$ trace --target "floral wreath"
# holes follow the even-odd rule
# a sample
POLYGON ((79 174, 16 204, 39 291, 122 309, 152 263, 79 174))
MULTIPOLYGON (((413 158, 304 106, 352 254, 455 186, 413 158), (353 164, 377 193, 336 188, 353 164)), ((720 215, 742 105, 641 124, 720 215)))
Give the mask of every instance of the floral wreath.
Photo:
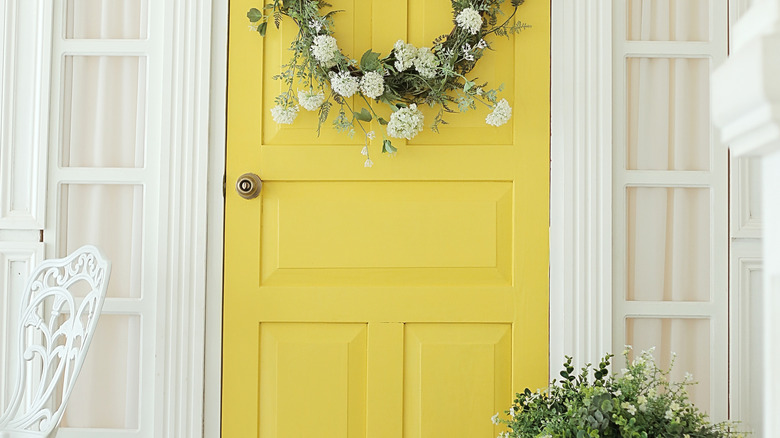
POLYGON ((398 150, 387 137, 410 140, 423 130, 423 115, 417 105, 426 104, 440 108, 430 128, 437 133, 440 125, 446 124, 444 112, 454 112, 451 106, 456 105, 460 112, 476 109, 479 102, 492 110, 484 119, 488 125, 501 126, 509 120, 512 110, 506 99, 498 100, 498 92, 503 91, 503 84, 497 89, 490 89, 466 77, 490 45, 484 38, 491 34, 507 37, 531 26, 519 21, 512 22, 518 8, 525 0, 510 0, 513 13, 499 23, 504 14, 500 7, 506 0, 451 0, 455 26, 449 34, 436 37, 431 46, 418 48, 401 40, 396 42, 390 54, 384 57, 370 49, 363 54, 359 62, 341 53, 334 32, 333 14, 340 11, 333 10, 321 16, 320 9, 331 5, 322 0, 274 0, 261 9, 253 8, 247 13, 251 29, 265 36, 270 18, 278 29, 285 15, 297 24, 299 30, 290 47, 292 58, 273 79, 285 82, 288 88, 274 99, 276 106, 271 109, 272 119, 279 124, 292 124, 299 112, 299 105, 309 111, 318 111, 318 135, 335 104, 339 105, 338 114, 331 124, 335 129, 352 137, 358 128, 366 137, 361 153, 365 158, 364 167, 372 167, 368 145, 375 137, 375 132, 364 125, 375 119, 386 128, 381 152, 393 154, 398 150), (388 121, 378 115, 371 102, 388 104, 393 111, 388 121), (359 109, 351 107, 346 99, 358 95, 366 105, 359 109), (330 85, 327 98, 325 84, 330 85), (300 86, 295 96, 293 89, 300 86))

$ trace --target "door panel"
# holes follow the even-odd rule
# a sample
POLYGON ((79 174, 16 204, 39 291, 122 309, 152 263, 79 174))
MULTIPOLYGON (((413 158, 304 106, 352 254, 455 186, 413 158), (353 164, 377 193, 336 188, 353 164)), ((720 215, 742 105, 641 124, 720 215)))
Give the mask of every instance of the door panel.
POLYGON ((495 436, 500 432, 487 418, 508 408, 507 401, 511 396, 511 324, 407 324, 405 328, 404 351, 406 377, 404 383, 404 437, 409 438, 464 436, 462 437, 495 436))
POLYGON ((367 334, 366 324, 332 324, 264 323, 260 325, 260 353, 262 366, 260 370, 260 387, 264 389, 260 394, 260 428, 262 437, 313 436, 350 438, 365 436, 365 417, 367 334))
MULTIPOLYGON (((496 86, 502 83, 515 112, 510 123, 498 129, 484 125, 484 113, 454 114, 438 135, 426 131, 410 142, 399 141, 397 157, 379 156, 380 141, 371 145, 374 168, 362 168, 361 142, 324 127, 318 139, 314 117, 302 111, 294 126, 277 127, 268 114, 280 86, 271 80, 289 53, 286 48, 296 29, 285 21, 280 32, 271 27, 265 39, 246 29, 246 10, 262 5, 256 0, 232 0, 229 63, 223 382, 223 437, 361 436, 376 437, 494 437, 500 431, 490 423, 490 416, 508 407, 514 391, 546 385, 548 364, 549 3, 528 1, 517 14, 534 27, 511 39, 494 39, 496 50, 483 58, 473 75, 496 86), (241 199, 231 187, 244 172, 256 172, 264 181, 262 194, 254 200, 241 199)), ((421 46, 452 27, 449 0, 334 0, 333 8, 347 11, 337 15, 337 38, 343 51, 356 57, 371 47, 386 54, 399 38, 421 46)), ((429 127, 434 113, 425 113, 429 127)))
POLYGON ((511 286, 512 182, 410 182, 269 182, 263 188, 262 259, 262 285, 285 286, 363 285, 446 284, 474 284, 511 286))

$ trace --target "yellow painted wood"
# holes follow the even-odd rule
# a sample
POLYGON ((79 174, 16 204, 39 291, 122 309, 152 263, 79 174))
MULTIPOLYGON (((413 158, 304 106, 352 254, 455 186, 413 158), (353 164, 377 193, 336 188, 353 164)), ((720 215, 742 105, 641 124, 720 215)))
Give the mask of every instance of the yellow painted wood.
MULTIPOLYGON (((279 127, 268 113, 279 87, 271 78, 289 53, 285 48, 295 29, 286 22, 280 32, 271 28, 265 40, 247 29, 246 10, 263 5, 257 0, 231 0, 228 93, 228 130, 223 351, 223 437, 403 437, 472 436, 488 438, 498 435, 488 417, 509 405, 513 391, 544 386, 548 379, 549 2, 528 0, 517 13, 534 27, 511 39, 494 41, 497 50, 484 57, 473 74, 495 86, 502 83, 515 114, 509 124, 497 129, 484 124, 485 113, 456 114, 438 135, 426 131, 409 142, 393 141, 400 148, 396 157, 381 156, 381 138, 370 146, 374 168, 362 168, 361 139, 350 139, 325 127, 321 138, 316 138, 314 118, 303 109, 295 125, 279 127), (265 181, 262 195, 254 200, 243 200, 232 187, 244 172, 255 172, 265 181)), ((356 58, 369 47, 386 54, 398 38, 422 46, 451 29, 450 0, 331 0, 335 8, 347 11, 337 16, 337 38, 342 49, 356 58)), ((425 108, 428 126, 433 115, 425 108)))
POLYGON ((404 383, 404 438, 495 437, 501 431, 488 420, 493 414, 507 409, 511 396, 511 324, 406 324, 404 348, 405 372, 408 377, 404 383))
POLYGON ((403 432, 403 379, 404 375, 403 352, 403 323, 369 323, 368 365, 366 418, 367 438, 388 438, 401 437, 403 432))
POLYGON ((260 369, 260 385, 263 389, 260 394, 260 436, 277 437, 316 436, 353 438, 366 436, 366 386, 367 328, 365 324, 295 323, 262 323, 261 328, 260 358, 262 365, 260 369))

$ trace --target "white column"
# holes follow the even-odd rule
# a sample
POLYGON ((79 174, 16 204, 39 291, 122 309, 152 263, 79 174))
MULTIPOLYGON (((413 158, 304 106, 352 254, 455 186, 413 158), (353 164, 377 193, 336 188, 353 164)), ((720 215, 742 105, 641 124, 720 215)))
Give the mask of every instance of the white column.
POLYGON ((552 98, 550 268, 550 378, 557 378, 565 355, 574 356, 576 369, 587 363, 597 363, 604 354, 612 349, 612 242, 611 238, 612 202, 611 162, 612 138, 612 0, 574 1, 552 0, 552 98))
POLYGON ((780 0, 758 0, 736 25, 734 31, 733 50, 728 60, 713 74, 713 119, 720 126, 723 142, 729 145, 735 157, 742 156, 760 156, 762 162, 763 224, 764 290, 763 315, 758 315, 763 321, 763 395, 756 394, 756 407, 762 410, 763 424, 755 426, 757 436, 766 436, 761 431, 780 431, 780 380, 774 375, 775 365, 780 357, 780 319, 776 316, 780 311, 780 203, 778 199, 780 192, 780 84, 777 80, 780 72, 780 0))

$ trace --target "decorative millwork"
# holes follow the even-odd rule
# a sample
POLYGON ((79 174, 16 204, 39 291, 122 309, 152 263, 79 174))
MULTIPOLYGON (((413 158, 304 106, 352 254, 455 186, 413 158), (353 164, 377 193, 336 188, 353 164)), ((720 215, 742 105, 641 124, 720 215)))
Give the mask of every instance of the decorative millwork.
POLYGON ((323 1, 291 1, 273 0, 261 9, 253 8, 246 14, 252 24, 250 28, 265 36, 270 21, 279 29, 284 16, 289 17, 298 27, 298 32, 290 47, 292 58, 274 78, 283 82, 287 89, 275 98, 276 106, 270 110, 273 120, 279 124, 292 124, 302 108, 318 113, 318 133, 336 105, 339 111, 332 123, 334 128, 351 136, 360 131, 366 143, 361 152, 366 158, 365 167, 371 167, 370 144, 377 136, 370 123, 375 120, 386 129, 382 142, 382 153, 395 153, 397 149, 388 137, 410 140, 424 129, 424 115, 417 107, 424 104, 440 108, 430 127, 435 133, 445 122, 445 113, 472 110, 482 105, 491 110, 485 120, 488 125, 501 126, 511 118, 512 109, 506 99, 499 99, 498 93, 504 88, 488 89, 486 84, 466 76, 491 46, 485 38, 492 34, 508 37, 530 26, 514 19, 518 8, 525 0, 511 0, 512 11, 508 14, 501 9, 504 0, 452 0, 454 27, 450 33, 436 38, 430 47, 418 48, 400 39, 385 57, 369 48, 358 61, 341 52, 334 34, 333 10, 321 16, 320 9, 331 5, 323 1), (374 108, 376 103, 387 104, 392 111, 388 121, 374 108), (362 101, 360 109, 348 100, 354 96, 362 101))
MULTIPOLYGON (((774 78, 780 74, 780 61, 776 55, 780 50, 780 0, 755 1, 734 26, 732 50, 728 59, 712 75, 713 119, 720 126, 722 139, 730 148, 734 157, 753 156, 760 157, 761 169, 763 252, 763 292, 759 318, 763 324, 759 338, 761 355, 749 358, 761 361, 761 372, 758 377, 763 389, 757 401, 755 412, 751 412, 751 420, 762 422, 753 426, 760 432, 768 433, 780 429, 780 418, 776 414, 780 406, 780 381, 772 377, 779 357, 780 341, 776 334, 780 328, 776 315, 780 306, 780 226, 780 206, 775 198, 780 185, 780 91, 774 78)), ((755 401, 757 395, 751 394, 755 401)))
POLYGON ((85 246, 63 259, 45 261, 35 270, 25 289, 22 299, 22 310, 19 322, 19 378, 8 409, 0 417, 0 432, 7 430, 39 432, 41 436, 47 436, 58 425, 83 363, 104 302, 110 270, 110 265, 93 246, 85 246), (72 291, 87 292, 83 299, 75 298, 72 291), (51 403, 59 397, 59 401, 51 403))

